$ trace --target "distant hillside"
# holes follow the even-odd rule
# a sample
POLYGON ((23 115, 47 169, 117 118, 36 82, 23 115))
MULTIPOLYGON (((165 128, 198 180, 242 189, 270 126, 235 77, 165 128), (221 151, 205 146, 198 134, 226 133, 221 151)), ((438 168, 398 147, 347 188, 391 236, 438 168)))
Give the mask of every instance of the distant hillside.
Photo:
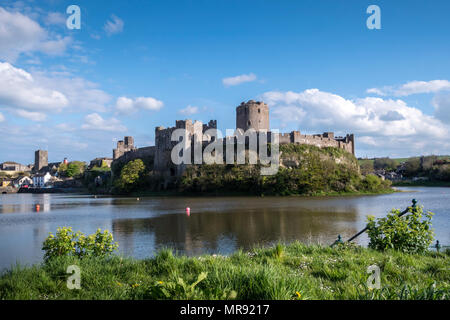
MULTIPOLYGON (((400 158, 388 158, 394 161, 399 165, 402 163, 409 161, 407 160, 420 159, 420 156, 416 156, 418 157, 400 158)), ((364 164, 369 163, 373 165, 376 158, 368 158, 370 159, 364 158, 358 158, 358 162, 360 166, 364 164)), ((435 156, 440 160, 445 160, 450 161, 450 155, 441 155, 439 156, 435 156)), ((380 159, 382 158, 377 158, 380 159)))
POLYGON ((408 185, 412 184, 417 185, 450 185, 450 156, 443 155, 439 156, 432 155, 430 156, 425 156, 405 158, 390 158, 358 159, 362 174, 367 174, 375 172, 383 174, 387 173, 391 176, 395 176, 394 181, 395 179, 397 185, 408 185))

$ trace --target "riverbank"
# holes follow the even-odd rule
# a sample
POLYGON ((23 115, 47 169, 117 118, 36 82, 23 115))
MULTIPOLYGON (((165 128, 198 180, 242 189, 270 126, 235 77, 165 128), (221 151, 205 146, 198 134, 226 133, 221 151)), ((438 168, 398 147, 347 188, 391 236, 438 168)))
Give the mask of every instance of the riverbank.
POLYGON ((20 193, 24 193, 41 194, 47 193, 58 194, 56 193, 63 194, 70 194, 68 193, 77 194, 90 194, 87 188, 21 188, 16 192, 20 193))
POLYGON ((293 194, 285 195, 261 194, 245 192, 220 191, 216 192, 193 192, 169 190, 159 191, 146 191, 127 193, 123 194, 119 193, 91 193, 92 195, 113 196, 138 197, 150 197, 155 196, 159 197, 163 196, 174 197, 241 197, 288 197, 303 197, 307 198, 318 197, 325 197, 365 196, 389 194, 397 192, 404 192, 393 188, 392 188, 372 192, 366 191, 340 192, 318 192, 311 194, 293 194))
POLYGON ((286 246, 280 245, 269 248, 256 248, 248 252, 239 251, 229 256, 206 255, 198 257, 175 256, 168 250, 164 250, 151 259, 139 260, 114 256, 107 258, 92 258, 81 260, 74 258, 62 258, 46 264, 24 267, 17 266, 0 276, 0 299, 246 299, 281 299, 285 300, 310 299, 449 299, 450 295, 450 253, 429 252, 423 255, 415 255, 392 251, 380 252, 356 246, 336 248, 313 246, 308 246, 297 242, 286 246), (66 268, 72 264, 79 265, 81 272, 81 290, 69 290, 66 286, 66 268), (381 289, 371 289, 367 287, 367 268, 375 263, 381 270, 381 289))
POLYGON ((393 188, 397 186, 401 187, 450 187, 450 181, 446 181, 428 180, 419 180, 415 181, 409 180, 407 181, 397 181, 392 183, 393 188))

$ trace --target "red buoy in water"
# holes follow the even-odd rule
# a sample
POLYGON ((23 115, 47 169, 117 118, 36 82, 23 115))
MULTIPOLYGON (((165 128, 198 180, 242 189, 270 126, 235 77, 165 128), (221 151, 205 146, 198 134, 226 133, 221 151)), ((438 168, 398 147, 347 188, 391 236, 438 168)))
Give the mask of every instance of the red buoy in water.
POLYGON ((187 216, 190 216, 190 208, 188 207, 186 207, 186 212, 187 216))

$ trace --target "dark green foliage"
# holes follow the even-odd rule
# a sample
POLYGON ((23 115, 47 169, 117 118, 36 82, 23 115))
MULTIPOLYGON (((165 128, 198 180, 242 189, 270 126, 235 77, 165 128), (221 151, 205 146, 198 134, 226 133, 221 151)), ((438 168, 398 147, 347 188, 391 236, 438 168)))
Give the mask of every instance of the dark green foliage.
POLYGON ((374 162, 369 160, 365 161, 361 161, 360 167, 361 173, 361 174, 365 175, 370 174, 374 172, 374 162))
POLYGON ((141 159, 137 159, 127 163, 121 170, 119 178, 115 182, 117 187, 122 190, 129 192, 137 189, 142 183, 143 178, 145 170, 145 165, 141 159))
POLYGON ((450 181, 450 159, 447 157, 438 157, 433 155, 431 156, 426 156, 418 158, 412 158, 405 162, 405 176, 410 177, 426 177, 432 180, 446 181, 450 181))
POLYGON ((405 176, 410 177, 417 176, 419 173, 421 168, 420 159, 421 158, 412 158, 407 161, 405 165, 405 176))
POLYGON ((376 158, 374 161, 373 166, 375 170, 383 169, 388 171, 392 171, 396 169, 398 164, 397 163, 396 161, 387 157, 385 158, 376 158))
POLYGON ((260 176, 260 165, 205 165, 188 167, 184 176, 180 179, 178 187, 180 191, 191 192, 207 192, 211 193, 228 192, 238 192, 261 195, 309 195, 369 192, 381 192, 390 190, 390 183, 382 180, 375 176, 370 176, 365 178, 360 175, 357 162, 353 155, 341 149, 333 148, 319 148, 314 146, 289 144, 280 146, 281 158, 297 163, 291 167, 280 167, 277 174, 270 176, 260 176))

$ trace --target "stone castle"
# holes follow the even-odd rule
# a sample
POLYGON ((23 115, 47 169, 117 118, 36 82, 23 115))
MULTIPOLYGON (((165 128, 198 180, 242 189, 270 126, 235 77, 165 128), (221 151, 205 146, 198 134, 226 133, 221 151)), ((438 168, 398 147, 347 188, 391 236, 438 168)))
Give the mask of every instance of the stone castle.
MULTIPOLYGON (((217 120, 210 120, 207 125, 199 121, 192 122, 192 120, 176 120, 176 124, 174 127, 166 128, 160 126, 155 128, 155 146, 136 148, 132 137, 126 137, 122 140, 117 142, 117 148, 113 150, 113 157, 114 161, 128 161, 143 157, 152 157, 154 162, 154 170, 160 173, 164 176, 180 176, 184 171, 185 165, 176 165, 171 162, 171 150, 179 141, 171 141, 172 132, 177 129, 186 129, 189 137, 193 139, 194 131, 204 133, 209 129, 217 129, 217 120)), ((334 147, 343 149, 354 155, 354 134, 348 134, 344 137, 335 137, 333 132, 324 132, 323 134, 305 135, 300 133, 300 131, 294 131, 287 133, 279 133, 279 144, 303 144, 314 145, 318 147, 334 147)), ((242 102, 236 109, 236 129, 241 129, 245 132, 249 129, 253 129, 257 132, 270 132, 269 119, 269 106, 263 102, 259 102, 251 100, 247 102, 242 102)), ((206 136, 202 142, 205 145, 210 142, 211 138, 206 136)))

